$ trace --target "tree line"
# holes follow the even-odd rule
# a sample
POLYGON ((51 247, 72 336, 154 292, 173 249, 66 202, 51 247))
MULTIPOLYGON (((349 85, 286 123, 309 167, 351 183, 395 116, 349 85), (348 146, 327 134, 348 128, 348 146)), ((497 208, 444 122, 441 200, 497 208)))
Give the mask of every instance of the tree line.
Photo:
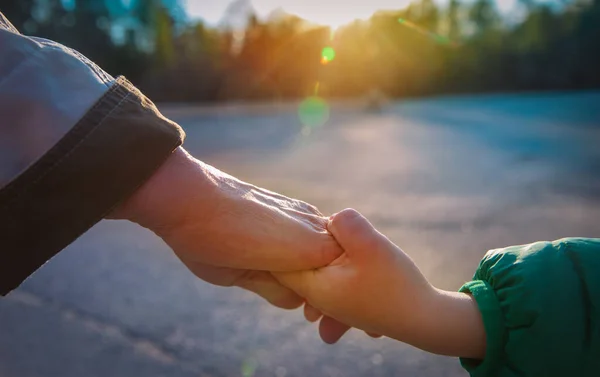
POLYGON ((123 1, 119 0, 21 0, 0 4, 0 10, 24 33, 56 40, 83 53, 113 75, 125 75, 152 98, 159 101, 182 101, 263 100, 300 98, 317 93, 329 97, 361 96, 376 91, 391 97, 409 97, 453 93, 541 90, 566 90, 600 88, 600 0, 567 0, 557 3, 520 0, 517 12, 510 17, 500 12, 493 0, 451 1, 443 7, 430 0, 416 0, 404 9, 375 13, 369 20, 353 22, 334 31, 282 12, 275 12, 266 19, 259 19, 253 12, 249 0, 235 0, 218 26, 210 26, 188 19, 184 8, 178 0, 123 1))

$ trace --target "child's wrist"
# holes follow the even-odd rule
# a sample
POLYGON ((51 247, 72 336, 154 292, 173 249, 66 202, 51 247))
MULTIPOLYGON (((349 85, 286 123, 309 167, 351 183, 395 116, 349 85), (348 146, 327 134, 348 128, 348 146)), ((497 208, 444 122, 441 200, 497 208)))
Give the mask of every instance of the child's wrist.
POLYGON ((423 326, 425 326, 424 337, 426 350, 439 354, 476 359, 483 359, 485 354, 486 342, 485 332, 480 311, 474 298, 470 295, 464 293, 443 291, 436 288, 436 292, 430 303, 430 307, 424 318, 423 326))
POLYGON ((386 336, 402 341, 429 352, 451 356, 482 359, 485 353, 485 333, 480 313, 475 300, 469 295, 463 293, 443 291, 430 286, 419 291, 417 296, 408 304, 397 305, 397 310, 393 314, 393 322, 380 332, 386 336))
POLYGON ((437 303, 439 299, 438 290, 425 281, 424 284, 420 285, 418 289, 412 289, 409 294, 403 294, 401 301, 391 305, 387 310, 390 315, 385 328, 380 330, 381 334, 421 348, 420 344, 420 340, 425 329, 431 327, 432 313, 436 311, 437 303))

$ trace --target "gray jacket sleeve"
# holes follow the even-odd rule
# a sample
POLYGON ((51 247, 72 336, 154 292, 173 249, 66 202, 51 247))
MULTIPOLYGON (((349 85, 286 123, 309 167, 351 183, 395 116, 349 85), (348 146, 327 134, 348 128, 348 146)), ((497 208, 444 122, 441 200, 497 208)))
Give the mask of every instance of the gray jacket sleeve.
POLYGON ((65 135, 105 92, 106 93, 115 80, 75 51, 52 41, 20 35, 0 13, 0 187, 4 186, 44 154, 65 135))
POLYGON ((184 134, 180 127, 162 116, 152 102, 123 77, 113 78, 78 52, 52 41, 21 35, 0 12, 0 243, 0 294, 7 294, 44 263, 101 219, 113 208, 135 191, 183 141, 184 134))

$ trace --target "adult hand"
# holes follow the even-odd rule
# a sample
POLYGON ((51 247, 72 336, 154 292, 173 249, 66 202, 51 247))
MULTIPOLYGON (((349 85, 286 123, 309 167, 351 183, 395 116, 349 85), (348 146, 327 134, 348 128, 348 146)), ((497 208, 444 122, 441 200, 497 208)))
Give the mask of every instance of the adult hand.
POLYGON ((210 283, 223 286, 237 286, 256 292, 274 305, 284 308, 294 308, 303 304, 303 299, 291 290, 283 286, 271 275, 270 271, 291 271, 317 268, 328 264, 341 255, 342 250, 326 229, 327 220, 315 207, 304 202, 286 197, 241 181, 193 158, 183 148, 178 148, 148 181, 130 198, 112 213, 111 217, 131 220, 151 230, 161 237, 192 272, 202 279, 210 283))

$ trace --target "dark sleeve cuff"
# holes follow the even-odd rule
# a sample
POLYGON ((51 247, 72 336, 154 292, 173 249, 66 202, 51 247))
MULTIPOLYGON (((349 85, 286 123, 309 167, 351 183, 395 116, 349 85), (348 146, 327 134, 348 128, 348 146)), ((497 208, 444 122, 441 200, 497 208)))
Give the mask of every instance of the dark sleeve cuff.
POLYGON ((14 289, 42 265, 107 215, 113 208, 129 196, 150 177, 153 173, 183 141, 185 134, 178 125, 163 117, 152 102, 123 77, 119 77, 111 88, 61 140, 41 158, 0 191, 0 296, 14 289))

